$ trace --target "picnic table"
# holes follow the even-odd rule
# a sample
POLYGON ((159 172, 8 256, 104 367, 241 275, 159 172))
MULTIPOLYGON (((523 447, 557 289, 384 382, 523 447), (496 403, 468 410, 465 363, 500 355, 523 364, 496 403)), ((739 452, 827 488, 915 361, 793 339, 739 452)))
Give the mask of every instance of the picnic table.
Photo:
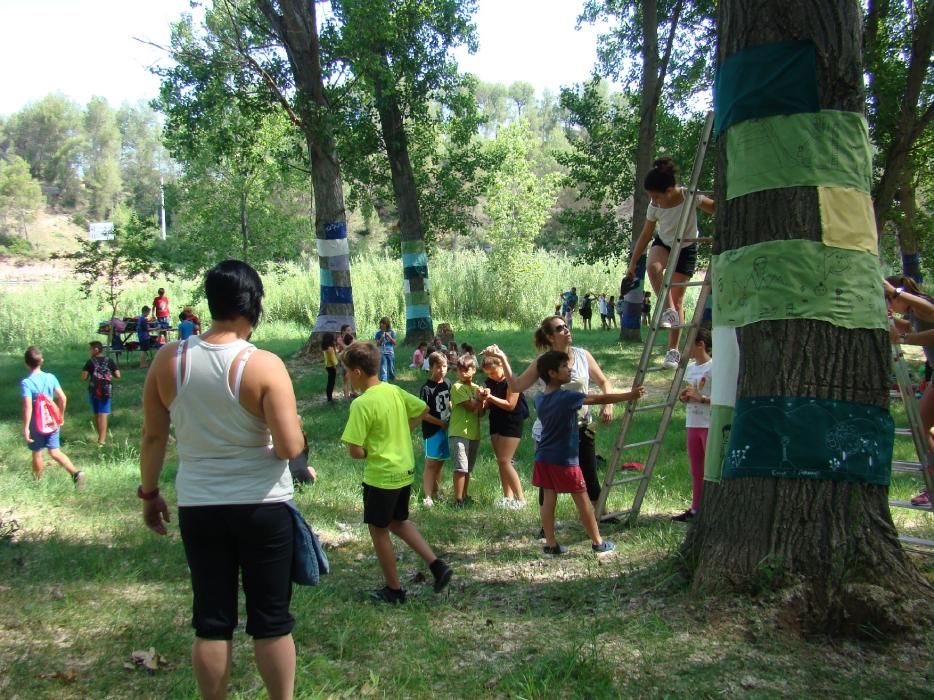
MULTIPOLYGON (((138 341, 133 341, 129 339, 137 334, 137 327, 136 318, 126 318, 122 319, 113 319, 109 322, 100 322, 97 333, 108 337, 108 341, 104 348, 104 352, 109 355, 113 355, 118 360, 123 352, 130 352, 138 350, 138 341)), ((149 321, 148 326, 149 334, 152 340, 150 350, 157 349, 167 342, 169 332, 177 331, 176 327, 163 328, 157 321, 149 321)))

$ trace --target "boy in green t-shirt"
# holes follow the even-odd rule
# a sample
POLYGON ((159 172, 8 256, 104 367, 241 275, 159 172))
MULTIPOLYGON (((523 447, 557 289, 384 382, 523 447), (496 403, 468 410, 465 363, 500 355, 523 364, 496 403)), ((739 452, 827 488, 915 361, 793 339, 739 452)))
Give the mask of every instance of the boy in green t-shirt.
POLYGON ((405 602, 406 596, 399 579, 390 532, 403 540, 427 563, 434 577, 434 590, 439 593, 451 580, 452 570, 443 560, 437 558, 414 524, 408 520, 411 485, 414 479, 415 464, 410 431, 429 415, 426 403, 397 386, 379 381, 380 351, 372 342, 350 344, 342 356, 352 388, 360 394, 350 405, 349 418, 341 437, 353 459, 366 459, 363 480, 364 521, 368 527, 377 557, 387 585, 370 595, 376 601, 396 604, 405 602))
POLYGON ((471 473, 475 465, 480 442, 480 417, 483 413, 483 399, 489 394, 489 390, 473 384, 472 379, 478 369, 473 355, 463 355, 457 359, 456 366, 459 380, 452 385, 450 397, 451 414, 448 427, 449 450, 452 461, 455 508, 462 508, 465 504, 471 473))

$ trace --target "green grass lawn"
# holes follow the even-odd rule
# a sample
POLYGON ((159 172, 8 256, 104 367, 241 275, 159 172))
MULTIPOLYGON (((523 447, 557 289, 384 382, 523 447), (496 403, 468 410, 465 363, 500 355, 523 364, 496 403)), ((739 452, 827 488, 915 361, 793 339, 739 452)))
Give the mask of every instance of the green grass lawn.
MULTIPOLYGON (((501 494, 492 450, 485 439, 471 488, 474 506, 458 512, 443 504, 426 511, 413 496, 412 518, 435 549, 456 568, 454 581, 440 597, 432 593, 425 566, 403 545, 396 547, 410 603, 398 608, 379 607, 367 601, 366 592, 383 584, 361 516, 360 484, 363 464, 349 460, 339 440, 349 405, 324 403, 325 374, 320 365, 288 359, 320 481, 296 495, 298 504, 329 546, 332 573, 319 587, 294 589, 295 640, 299 651, 297 696, 306 698, 803 697, 932 697, 934 635, 870 643, 801 641, 779 634, 763 601, 732 597, 697 599, 688 594, 677 564, 677 549, 686 531, 668 519, 685 508, 691 498, 682 410, 678 407, 637 526, 605 525, 604 535, 618 544, 618 552, 600 559, 592 556, 569 497, 559 500, 560 540, 572 549, 565 559, 544 558, 537 540, 537 508, 504 512, 493 505, 501 494)), ((99 450, 79 376, 86 354, 82 347, 46 350, 46 368, 58 376, 71 400, 62 447, 88 476, 88 490, 77 494, 63 471, 49 460, 43 481, 32 481, 28 452, 21 438, 17 381, 24 372, 19 349, 0 356, 0 381, 8 389, 0 423, 0 520, 17 519, 20 529, 14 542, 0 539, 0 698, 196 698, 190 663, 190 583, 174 518, 167 538, 156 537, 143 526, 136 496, 142 370, 127 368, 115 391, 112 438, 99 450), (164 662, 152 673, 132 664, 131 653, 152 648, 164 662)), ((615 332, 576 332, 576 344, 590 349, 618 387, 628 387, 641 348, 615 344, 615 332)), ((532 359, 531 331, 458 331, 458 336, 479 348, 495 340, 521 368, 532 359)), ((240 629, 236 635, 231 697, 264 697, 252 661, 251 644, 240 629)), ((258 333, 258 344, 288 357, 303 343, 303 331, 279 326, 258 333)), ((934 538, 931 518, 896 513, 900 529, 934 538)), ((517 455, 518 468, 533 502, 531 439, 524 440, 517 455)), ((597 428, 597 452, 609 460, 619 424, 597 428)), ((908 474, 893 478, 893 497, 908 498, 918 487, 908 474)), ((174 455, 170 454, 162 485, 170 504, 173 500, 174 455)), ((424 378, 403 368, 399 383, 416 393, 424 378)), ((610 503, 614 509, 625 507, 629 493, 619 492, 610 503)), ((650 385, 648 401, 661 397, 663 384, 650 385)), ((636 433, 647 436, 655 429, 649 417, 636 433)), ((929 578, 934 578, 931 560, 917 560, 929 578)), ((408 366, 408 350, 400 348, 396 365, 408 366)), ((450 494, 450 468, 442 483, 450 494)))

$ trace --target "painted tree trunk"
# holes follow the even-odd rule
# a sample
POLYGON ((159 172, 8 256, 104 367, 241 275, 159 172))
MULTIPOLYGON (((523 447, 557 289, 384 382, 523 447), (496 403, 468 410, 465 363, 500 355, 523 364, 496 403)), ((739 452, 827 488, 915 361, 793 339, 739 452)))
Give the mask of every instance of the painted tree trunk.
POLYGON ((320 336, 326 332, 338 333, 342 325, 347 324, 356 331, 355 325, 345 207, 337 148, 329 118, 329 107, 324 90, 317 25, 316 3, 303 0, 278 0, 278 13, 270 0, 257 0, 257 5, 270 22, 285 50, 300 94, 297 108, 308 151, 315 207, 315 229, 320 271, 320 306, 314 329, 303 350, 304 355, 320 348, 320 336))
POLYGON ((434 334, 431 314, 428 264, 423 227, 419 206, 416 180, 409 156, 408 141, 399 98, 393 86, 387 85, 382 77, 391 75, 388 63, 382 56, 382 73, 374 82, 374 95, 390 166, 391 178, 399 221, 402 255, 404 295, 406 312, 406 327, 405 344, 416 345, 423 341, 430 343, 434 334))
MULTIPOLYGON (((868 633, 872 629, 890 632, 912 624, 923 610, 930 612, 933 594, 902 550, 889 513, 886 485, 796 477, 742 476, 704 484, 703 502, 681 550, 692 573, 692 588, 698 592, 719 593, 786 587, 779 623, 804 633, 868 633)), ((758 321, 736 329, 740 349, 737 400, 779 396, 790 402, 798 397, 828 402, 857 402, 869 407, 887 408, 891 362, 887 331, 838 326, 824 321, 794 318, 758 321)), ((816 47, 816 82, 821 109, 863 113, 859 3, 843 0, 816 3, 805 0, 727 0, 720 4, 718 62, 748 47, 791 40, 811 40, 816 47)), ((727 199, 725 169, 729 156, 727 139, 722 133, 718 142, 716 206, 717 254, 768 241, 823 241, 817 187, 783 187, 727 199)), ((817 427, 795 444, 806 452, 832 437, 817 427)), ((729 448, 736 447, 736 420, 729 448)), ((788 278, 789 291, 800 281, 788 278)), ((874 289, 874 280, 867 280, 866 289, 874 289)))

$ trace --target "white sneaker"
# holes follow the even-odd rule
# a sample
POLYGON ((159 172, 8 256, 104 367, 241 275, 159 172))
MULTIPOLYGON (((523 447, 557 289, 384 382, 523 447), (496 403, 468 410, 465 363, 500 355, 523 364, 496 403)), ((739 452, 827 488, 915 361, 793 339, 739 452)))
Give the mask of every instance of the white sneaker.
POLYGON ((673 308, 663 309, 660 319, 659 328, 665 329, 678 328, 681 324, 679 315, 673 308))
POLYGON ((528 501, 515 499, 510 499, 510 503, 506 507, 513 510, 520 510, 526 507, 528 501))
POLYGON ((430 497, 425 497, 422 501, 422 506, 426 508, 430 508, 434 506, 435 505, 434 500, 430 497))
POLYGON ((680 362, 681 358, 680 352, 676 349, 671 349, 667 351, 662 364, 666 369, 673 369, 677 368, 680 362))
POLYGON ((503 497, 496 500, 496 507, 503 509, 509 509, 512 501, 513 500, 509 498, 503 497))

